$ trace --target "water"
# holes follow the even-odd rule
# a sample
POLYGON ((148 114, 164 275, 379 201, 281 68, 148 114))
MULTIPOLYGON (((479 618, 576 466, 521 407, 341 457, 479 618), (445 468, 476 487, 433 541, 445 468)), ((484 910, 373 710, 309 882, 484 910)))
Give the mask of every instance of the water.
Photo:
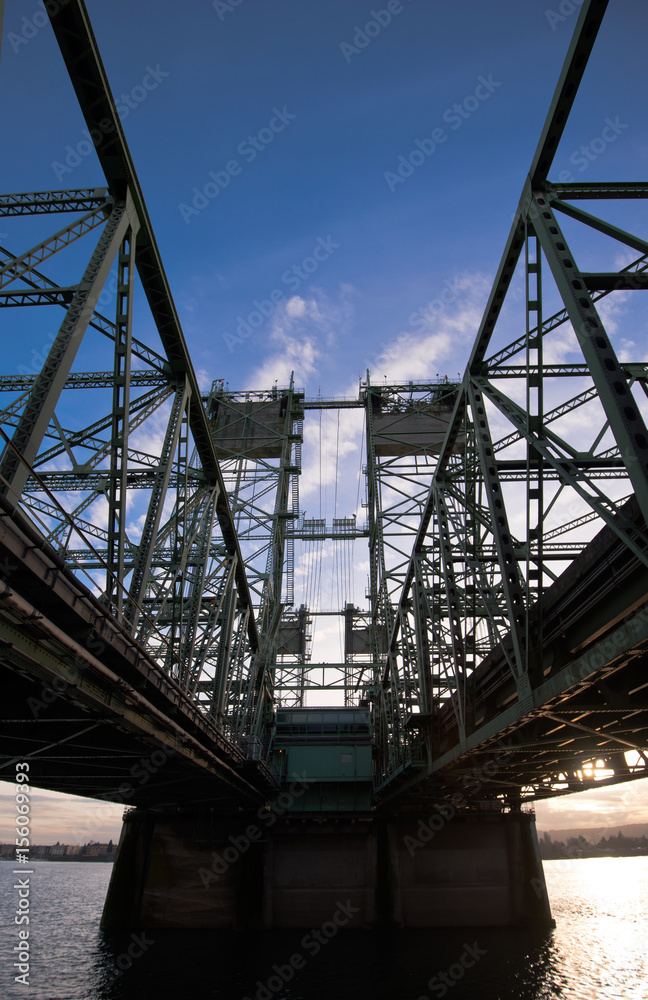
POLYGON ((548 888, 557 927, 552 931, 465 929, 386 933, 352 932, 335 936, 315 956, 312 938, 307 947, 302 946, 303 932, 234 935, 203 932, 153 931, 134 943, 131 936, 106 936, 98 927, 112 865, 44 862, 32 867, 29 925, 33 950, 29 987, 14 984, 11 949, 17 940, 15 878, 12 863, 0 862, 1 905, 0 996, 41 1000, 203 1000, 307 1000, 415 1000, 447 996, 451 1000, 644 1000, 648 995, 646 904, 648 900, 648 857, 544 862, 548 888), (301 956, 297 972, 289 964, 291 955, 301 956), (132 960, 126 951, 129 946, 141 955, 132 960))

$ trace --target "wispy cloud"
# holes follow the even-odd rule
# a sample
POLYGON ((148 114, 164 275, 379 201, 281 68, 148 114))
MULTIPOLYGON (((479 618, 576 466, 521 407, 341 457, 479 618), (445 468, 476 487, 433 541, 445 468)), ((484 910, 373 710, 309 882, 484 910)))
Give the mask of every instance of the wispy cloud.
POLYGON ((313 381, 321 366, 328 361, 328 353, 335 345, 348 323, 351 310, 348 286, 341 286, 337 301, 331 300, 321 289, 311 288, 302 295, 294 295, 278 307, 273 315, 267 341, 270 350, 263 361, 251 374, 247 380, 247 387, 256 389, 262 386, 270 386, 276 382, 283 386, 289 382, 291 372, 295 371, 295 383, 301 387, 313 381))
POLYGON ((648 778, 617 786, 590 790, 542 802, 537 803, 536 808, 538 827, 542 830, 552 830, 570 828, 592 828, 648 822, 648 812, 646 808, 646 793, 648 789, 648 778))
POLYGON ((433 298, 414 312, 416 333, 410 329, 399 331, 389 343, 367 364, 374 378, 386 377, 391 381, 433 378, 448 373, 453 377, 464 368, 468 350, 475 338, 490 288, 490 279, 478 272, 456 276, 451 283, 451 295, 444 289, 445 297, 433 298))
MULTIPOLYGON (((84 843, 92 841, 106 842, 110 839, 116 841, 119 837, 123 812, 123 805, 79 797, 43 789, 32 789, 32 814, 34 822, 31 840, 32 844, 71 843, 84 843)), ((0 823, 0 840, 12 842, 15 835, 15 823, 12 829, 10 818, 15 811, 14 798, 14 786, 6 782, 0 782, 0 814, 7 819, 0 823)))

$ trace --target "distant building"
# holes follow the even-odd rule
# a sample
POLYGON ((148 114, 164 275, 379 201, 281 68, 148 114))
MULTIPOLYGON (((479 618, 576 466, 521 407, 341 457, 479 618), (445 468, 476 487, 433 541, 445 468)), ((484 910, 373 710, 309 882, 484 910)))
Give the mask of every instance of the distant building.
POLYGON ((88 856, 95 856, 106 855, 112 853, 112 841, 109 843, 89 843, 82 849, 82 853, 88 856))
MULTIPOLYGON (((111 839, 108 843, 95 842, 82 845, 72 845, 62 844, 58 841, 53 845, 29 845, 28 854, 30 860, 43 860, 50 859, 58 861, 66 859, 73 860, 95 859, 101 861, 110 862, 114 860, 116 849, 111 839)), ((0 859, 14 862, 16 855, 16 846, 11 843, 0 843, 0 859)))

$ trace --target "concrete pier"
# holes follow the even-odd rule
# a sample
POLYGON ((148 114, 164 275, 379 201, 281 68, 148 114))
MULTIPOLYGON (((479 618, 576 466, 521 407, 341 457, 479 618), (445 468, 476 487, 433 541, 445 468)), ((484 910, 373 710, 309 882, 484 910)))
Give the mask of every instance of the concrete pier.
POLYGON ((537 925, 548 926, 552 923, 533 816, 523 813, 458 815, 441 826, 428 818, 405 818, 360 814, 356 816, 294 814, 283 816, 264 811, 234 820, 205 814, 137 810, 126 816, 101 924, 108 930, 144 928, 203 928, 228 929, 315 928, 336 917, 341 926, 367 929, 390 926, 399 928, 537 925))

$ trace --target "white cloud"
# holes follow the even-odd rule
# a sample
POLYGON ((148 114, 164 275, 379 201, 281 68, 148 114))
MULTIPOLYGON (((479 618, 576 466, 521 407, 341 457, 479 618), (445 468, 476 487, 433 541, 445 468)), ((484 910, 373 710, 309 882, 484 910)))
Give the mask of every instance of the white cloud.
POLYGON ((363 415, 361 409, 331 413, 323 412, 321 421, 318 415, 305 419, 304 426, 303 471, 300 480, 300 492, 302 499, 311 496, 324 487, 334 484, 337 474, 340 502, 344 496, 351 512, 355 504, 359 466, 359 456, 362 445, 363 415), (349 484, 352 488, 349 493, 349 484))
POLYGON ((307 308, 305 300, 296 294, 286 303, 285 310, 287 315, 292 318, 300 318, 304 316, 307 308))
POLYGON ((196 369, 196 375, 199 387, 202 393, 206 393, 210 391, 212 383, 212 377, 210 373, 207 369, 201 367, 196 369))
POLYGON ((446 373, 453 379, 464 369, 468 353, 478 331, 490 286, 490 279, 481 274, 462 274, 450 281, 446 281, 444 291, 411 314, 416 318, 412 326, 421 332, 400 331, 390 343, 386 344, 368 365, 375 380, 386 376, 389 381, 443 377, 446 373))
MULTIPOLYGON (((275 384, 285 385, 289 383, 291 371, 295 373, 295 385, 305 386, 316 373, 325 356, 325 348, 331 348, 336 341, 339 331, 345 328, 350 317, 349 289, 343 286, 336 302, 331 301, 320 289, 310 288, 307 296, 295 295, 277 307, 272 317, 268 343, 271 351, 247 379, 247 387, 255 389, 275 384)), ((255 346, 261 338, 259 333, 255 346)))
POLYGON ((307 302, 296 295, 284 305, 278 308, 273 318, 269 341, 274 350, 252 374, 248 381, 248 387, 270 386, 276 382, 282 385, 288 384, 291 372, 295 371, 295 379, 298 384, 303 384, 315 370, 315 364, 320 355, 318 344, 318 314, 317 305, 313 299, 307 302))
POLYGON ((540 830, 550 830, 580 828, 595 828, 648 822, 648 779, 640 779, 625 784, 580 792, 537 803, 536 808, 537 825, 540 830))
MULTIPOLYGON (((116 843, 119 838, 124 808, 123 804, 118 804, 66 794, 44 789, 32 788, 32 813, 34 821, 32 832, 32 842, 35 846, 56 843, 81 844, 93 841, 106 842, 111 839, 116 843)), ((0 823, 0 839, 5 842, 11 841, 15 834, 15 823, 13 829, 10 820, 14 796, 14 786, 6 782, 0 782, 0 814, 7 819, 0 823)))
POLYGON ((626 305, 630 295, 630 291, 615 291, 614 293, 599 300, 596 304, 597 311, 602 321, 609 336, 615 335, 619 330, 619 323, 626 310, 626 305))

